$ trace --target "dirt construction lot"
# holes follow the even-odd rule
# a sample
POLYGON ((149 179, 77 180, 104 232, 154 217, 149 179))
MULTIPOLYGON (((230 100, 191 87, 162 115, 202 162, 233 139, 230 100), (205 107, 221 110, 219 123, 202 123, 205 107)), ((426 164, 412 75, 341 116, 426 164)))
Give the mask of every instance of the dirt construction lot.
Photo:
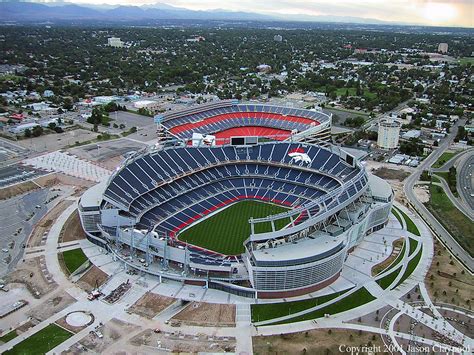
POLYGON ((78 211, 76 210, 68 219, 65 223, 60 233, 59 242, 67 242, 76 240, 85 239, 86 237, 85 233, 82 228, 78 211))
POLYGON ((192 302, 190 305, 171 319, 178 320, 188 324, 204 326, 235 326, 235 305, 219 304, 192 302))
POLYGON ((134 313, 141 316, 151 319, 161 312, 177 300, 173 298, 167 297, 156 294, 148 292, 144 295, 128 309, 128 312, 134 313))
POLYGON ((108 280, 109 275, 94 265, 92 265, 89 270, 85 273, 81 277, 77 282, 78 286, 87 292, 89 292, 96 288, 97 285, 100 286, 104 284, 108 280))
POLYGON ((367 345, 376 347, 380 346, 380 350, 375 354, 384 354, 383 341, 379 335, 366 332, 360 332, 351 330, 326 329, 322 330, 314 330, 289 334, 285 334, 263 337, 264 336, 253 337, 253 349, 255 354, 346 354, 352 353, 339 350, 340 345, 361 347, 367 345))
POLYGON ((52 225, 57 219, 62 212, 74 202, 69 200, 64 200, 59 203, 41 219, 32 232, 29 239, 27 243, 27 247, 33 247, 42 245, 45 239, 45 233, 48 233, 52 225))
POLYGON ((208 336, 201 334, 194 336, 181 334, 179 331, 171 333, 164 332, 154 333, 151 329, 147 329, 134 337, 130 340, 130 344, 141 350, 145 350, 145 353, 157 353, 158 350, 176 353, 216 353, 231 352, 235 351, 235 338, 218 337, 208 336))
POLYGON ((112 319, 98 330, 103 334, 103 338, 99 338, 94 334, 90 334, 83 338, 79 343, 87 349, 93 353, 97 354, 101 353, 105 353, 106 349, 113 345, 122 338, 127 336, 131 333, 136 331, 140 329, 140 327, 121 321, 117 319, 112 319))
POLYGON ((57 285, 56 283, 52 283, 47 280, 44 275, 41 269, 41 257, 35 257, 17 265, 16 269, 7 276, 6 279, 8 283, 14 282, 24 284, 30 292, 35 298, 40 298, 44 295, 52 291, 57 285))
POLYGON ((28 312, 28 316, 29 316, 40 321, 42 321, 61 311, 76 301, 74 298, 64 291, 59 291, 52 294, 43 302, 39 305, 32 309, 28 312))

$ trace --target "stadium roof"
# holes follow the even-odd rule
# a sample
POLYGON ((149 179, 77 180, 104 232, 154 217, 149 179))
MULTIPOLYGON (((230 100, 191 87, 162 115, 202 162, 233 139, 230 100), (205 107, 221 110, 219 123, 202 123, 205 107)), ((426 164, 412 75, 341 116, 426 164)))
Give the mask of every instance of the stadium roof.
POLYGON ((85 208, 92 207, 97 207, 99 206, 102 199, 102 196, 107 186, 107 179, 105 179, 96 185, 85 191, 81 198, 81 206, 85 208))
POLYGON ((296 260, 314 256, 316 251, 320 255, 337 247, 342 241, 333 237, 325 233, 321 232, 313 238, 305 238, 292 243, 280 245, 276 248, 271 248, 255 250, 254 249, 253 254, 256 260, 261 261, 288 260, 296 260))

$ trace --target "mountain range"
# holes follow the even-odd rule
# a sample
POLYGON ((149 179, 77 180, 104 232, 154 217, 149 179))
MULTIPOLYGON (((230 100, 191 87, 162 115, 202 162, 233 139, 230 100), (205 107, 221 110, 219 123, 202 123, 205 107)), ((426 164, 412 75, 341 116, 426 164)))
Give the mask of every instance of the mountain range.
POLYGON ((0 22, 12 22, 27 23, 49 21, 77 21, 92 20, 114 22, 149 20, 208 20, 261 21, 300 21, 357 23, 362 24, 389 24, 389 22, 366 18, 335 16, 311 16, 303 15, 283 16, 246 12, 236 12, 219 9, 206 11, 197 11, 161 3, 144 6, 118 6, 85 4, 80 5, 64 2, 54 2, 46 4, 33 2, 25 2, 9 1, 0 3, 0 22))

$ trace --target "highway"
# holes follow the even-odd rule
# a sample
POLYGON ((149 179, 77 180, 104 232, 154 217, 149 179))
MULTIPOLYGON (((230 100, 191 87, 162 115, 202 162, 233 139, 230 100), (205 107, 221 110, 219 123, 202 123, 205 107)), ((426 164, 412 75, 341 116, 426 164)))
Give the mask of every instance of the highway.
POLYGON ((474 178, 473 174, 474 170, 474 150, 470 150, 469 152, 465 154, 458 160, 457 169, 457 190, 460 196, 462 201, 467 205, 472 217, 474 214, 474 178))
POLYGON ((435 230, 438 235, 445 245, 450 249, 454 256, 458 258, 470 271, 472 273, 474 269, 474 260, 457 242, 441 224, 415 196, 413 189, 423 170, 428 170, 431 166, 437 160, 453 141, 457 133, 457 127, 460 125, 464 125, 465 120, 459 120, 452 128, 450 133, 444 140, 439 147, 430 154, 418 167, 413 174, 408 177, 404 186, 404 191, 407 199, 428 224, 431 228, 435 230))

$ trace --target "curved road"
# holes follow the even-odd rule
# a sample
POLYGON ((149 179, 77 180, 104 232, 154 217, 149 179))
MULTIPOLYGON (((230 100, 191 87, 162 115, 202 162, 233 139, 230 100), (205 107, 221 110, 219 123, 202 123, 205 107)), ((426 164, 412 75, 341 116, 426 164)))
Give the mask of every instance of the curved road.
POLYGON ((414 186, 418 181, 423 170, 429 169, 449 146, 452 142, 456 135, 458 125, 464 125, 465 120, 458 120, 451 130, 451 132, 438 148, 431 153, 418 167, 413 174, 408 177, 404 186, 404 191, 407 198, 417 211, 429 225, 429 226, 435 230, 444 243, 451 251, 469 270, 472 273, 474 269, 474 260, 457 242, 451 235, 416 197, 413 190, 414 186))
MULTIPOLYGON (((448 184, 444 178, 440 176, 438 176, 445 193, 458 210, 459 210, 465 215, 473 221, 474 221, 474 210, 467 204, 466 204, 454 195, 451 191, 448 184)), ((458 172, 458 185, 457 189, 458 193, 460 193, 459 182, 459 178, 460 180, 461 176, 458 172)), ((469 182, 469 187, 471 186, 470 183, 470 179, 469 182)), ((473 161, 474 159, 474 154, 473 156, 473 161)), ((469 197, 472 199, 474 198, 469 197)))
POLYGON ((474 150, 470 150, 467 154, 463 155, 463 157, 458 160, 457 173, 457 190, 460 196, 462 201, 467 205, 472 217, 474 214, 474 178, 473 174, 474 170, 474 150))

